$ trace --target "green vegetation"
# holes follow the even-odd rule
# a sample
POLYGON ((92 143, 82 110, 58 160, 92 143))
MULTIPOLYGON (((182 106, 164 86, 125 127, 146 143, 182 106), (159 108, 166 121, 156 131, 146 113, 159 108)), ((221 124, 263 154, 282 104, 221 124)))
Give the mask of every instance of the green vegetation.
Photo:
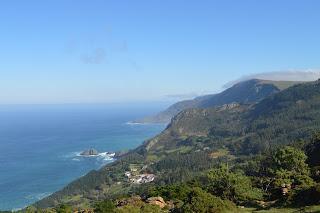
POLYGON ((181 101, 172 105, 167 109, 165 111, 161 112, 154 116, 147 117, 136 121, 136 122, 147 123, 168 123, 175 116, 182 111, 187 109, 196 108, 206 108, 213 107, 225 104, 229 104, 234 102, 245 103, 255 103, 268 96, 278 92, 301 82, 287 81, 271 81, 255 79, 241 82, 234 85, 230 88, 218 94, 201 96, 194 99, 190 100, 181 101))
POLYGON ((320 131, 320 82, 316 81, 311 83, 299 84, 270 96, 255 104, 230 104, 204 109, 189 109, 181 112, 175 116, 170 124, 161 134, 146 142, 140 147, 125 154, 115 162, 106 166, 98 171, 93 171, 72 183, 60 191, 36 203, 36 207, 46 208, 65 203, 75 208, 83 209, 94 208, 96 212, 169 212, 218 212, 237 211, 241 212, 266 211, 277 212, 279 208, 289 212, 314 205, 317 210, 320 200, 320 134, 314 134, 320 131), (146 173, 156 175, 155 180, 149 183, 141 184, 133 184, 124 174, 128 171, 139 174, 146 173), (164 208, 148 203, 148 198, 161 196, 165 201, 164 208), (131 203, 130 198, 138 195, 142 197, 131 203), (119 205, 121 199, 130 199, 123 202, 119 205))
POLYGON ((115 202, 113 202, 109 200, 105 200, 107 201, 103 201, 95 204, 94 208, 95 212, 100 213, 108 213, 114 211, 116 207, 114 203, 115 202))
POLYGON ((71 207, 67 205, 63 204, 58 207, 54 209, 57 211, 55 212, 60 213, 72 213, 73 212, 72 207, 71 207))
POLYGON ((320 125, 319 121, 320 117, 319 109, 320 105, 320 85, 318 81, 314 82, 296 85, 266 98, 254 105, 227 105, 205 109, 190 109, 182 112, 175 116, 166 130, 161 134, 147 143, 146 148, 150 154, 158 153, 162 150, 173 150, 180 146, 205 146, 213 149, 226 148, 232 155, 246 155, 263 153, 272 147, 289 144, 300 139, 310 139, 310 135, 319 130, 320 125), (196 138, 201 139, 198 143, 196 138), (162 147, 159 151, 158 147, 162 147))
POLYGON ((161 197, 174 205, 161 209, 160 207, 148 204, 143 199, 139 199, 132 202, 127 201, 127 205, 116 207, 119 198, 98 203, 95 208, 95 212, 169 212, 214 212, 293 212, 298 210, 311 212, 315 212, 319 210, 318 204, 320 203, 320 183, 313 179, 310 170, 318 164, 311 167, 305 162, 311 157, 304 154, 309 152, 309 147, 314 144, 315 138, 309 142, 304 142, 304 149, 296 148, 292 146, 285 146, 281 147, 259 156, 253 156, 249 158, 244 157, 224 163, 215 164, 212 169, 207 169, 199 176, 195 176, 186 181, 178 181, 172 184, 162 184, 160 183, 148 185, 132 191, 131 194, 139 194, 143 197, 161 197), (246 206, 251 208, 241 208, 238 206, 246 206), (307 205, 315 205, 312 207, 304 207, 307 205))
POLYGON ((262 191, 260 189, 253 187, 252 183, 250 178, 238 171, 233 173, 226 165, 221 165, 219 168, 213 169, 208 172, 206 182, 205 182, 207 190, 211 193, 215 195, 232 201, 236 203, 240 203, 255 200, 261 200, 263 195, 262 191))
POLYGON ((187 199, 184 200, 184 204, 180 207, 177 208, 177 211, 186 212, 197 212, 201 213, 212 212, 224 212, 233 210, 233 212, 236 208, 235 206, 232 202, 228 201, 225 201, 211 194, 204 191, 200 188, 195 188, 188 194, 187 199))

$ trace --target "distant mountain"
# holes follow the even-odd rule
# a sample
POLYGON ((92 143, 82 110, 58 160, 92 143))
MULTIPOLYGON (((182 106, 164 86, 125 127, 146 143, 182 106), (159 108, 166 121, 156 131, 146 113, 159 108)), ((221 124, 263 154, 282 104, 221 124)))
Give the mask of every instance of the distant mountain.
POLYGON ((262 152, 274 146, 282 145, 291 143, 299 139, 304 139, 320 129, 320 80, 314 82, 304 83, 295 85, 285 90, 269 96, 255 104, 227 104, 210 108, 196 109, 186 109, 174 116, 171 122, 163 132, 154 138, 148 141, 144 145, 146 150, 150 153, 158 153, 164 150, 166 152, 172 149, 176 150, 186 145, 183 141, 188 141, 190 137, 203 138, 210 138, 211 142, 207 145, 226 147, 235 154, 250 154, 262 152))
POLYGON ((135 121, 135 122, 140 123, 169 123, 172 117, 176 115, 180 112, 186 109, 195 108, 207 108, 235 102, 240 103, 253 103, 257 102, 266 97, 270 95, 278 92, 300 82, 288 81, 272 81, 266 80, 253 79, 241 82, 234 85, 230 88, 222 92, 217 94, 201 96, 196 98, 192 100, 187 100, 178 102, 172 105, 165 110, 153 116, 143 118, 135 121))

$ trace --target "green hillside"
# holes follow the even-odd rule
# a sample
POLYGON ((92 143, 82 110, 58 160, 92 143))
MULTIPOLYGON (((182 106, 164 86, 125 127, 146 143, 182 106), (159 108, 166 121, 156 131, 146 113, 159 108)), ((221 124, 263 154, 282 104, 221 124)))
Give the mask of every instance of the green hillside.
MULTIPOLYGON (((237 205, 250 205, 250 199, 266 202, 277 200, 279 206, 295 203, 299 193, 310 193, 306 190, 319 190, 312 188, 317 180, 317 176, 311 176, 310 170, 319 166, 318 148, 319 140, 314 140, 308 146, 311 136, 320 130, 320 81, 299 84, 269 96, 255 104, 240 104, 236 103, 201 109, 187 109, 177 114, 163 132, 136 149, 121 157, 115 162, 76 180, 60 191, 36 203, 37 207, 45 207, 54 206, 64 203, 81 208, 93 206, 96 201, 116 199, 120 197, 136 195, 151 196, 150 192, 151 188, 184 183, 188 185, 187 189, 201 197, 200 193, 210 193, 221 198, 230 200, 237 205), (208 183, 203 183, 198 178, 227 163, 230 167, 232 173, 244 181, 253 193, 249 197, 234 200, 229 197, 224 197, 217 192, 202 187, 208 183), (137 175, 146 173, 155 175, 156 179, 150 183, 142 184, 135 184, 129 181, 124 175, 126 171, 132 171, 133 167, 137 175), (286 163, 284 168, 271 160, 286 152, 291 153, 285 160, 301 159, 304 164, 307 158, 304 153, 308 156, 308 165, 303 164, 301 167, 286 171, 292 163, 294 166, 297 162, 286 163), (304 184, 300 191, 293 190, 294 194, 292 198, 281 201, 283 197, 278 194, 281 187, 282 181, 298 186, 299 181, 304 184), (191 191, 194 186, 200 187, 203 191, 191 191), (272 189, 264 189, 268 183, 272 189), (255 194, 256 189, 263 192, 255 194), (288 144, 291 148, 282 148, 288 144), (271 178, 280 175, 276 180, 271 178)), ((166 195, 159 192, 162 197, 166 195)), ((317 202, 309 202, 313 204, 317 202)))
POLYGON ((153 116, 147 117, 134 122, 149 123, 166 123, 170 122, 171 118, 178 114, 180 112, 186 109, 195 108, 205 108, 217 106, 225 104, 229 104, 234 102, 243 103, 255 103, 268 96, 278 92, 301 82, 287 81, 274 81, 266 80, 253 79, 245 81, 236 84, 222 92, 217 94, 202 96, 196 98, 192 100, 187 100, 178 102, 172 105, 167 109, 153 116))

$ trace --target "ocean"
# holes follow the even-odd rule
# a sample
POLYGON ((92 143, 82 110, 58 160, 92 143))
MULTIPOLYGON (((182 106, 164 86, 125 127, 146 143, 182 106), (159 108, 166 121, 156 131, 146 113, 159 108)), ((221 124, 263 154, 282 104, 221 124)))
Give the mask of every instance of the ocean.
POLYGON ((166 125, 156 124, 130 124, 129 121, 153 114, 165 108, 166 104, 148 104, 140 105, 136 104, 82 105, 0 105, 0 210, 12 210, 22 208, 62 188, 70 182, 94 169, 98 169, 110 162, 114 159, 102 154, 94 157, 82 157, 78 154, 93 147, 100 153, 131 149, 140 145, 143 141, 156 135, 164 129, 166 125))

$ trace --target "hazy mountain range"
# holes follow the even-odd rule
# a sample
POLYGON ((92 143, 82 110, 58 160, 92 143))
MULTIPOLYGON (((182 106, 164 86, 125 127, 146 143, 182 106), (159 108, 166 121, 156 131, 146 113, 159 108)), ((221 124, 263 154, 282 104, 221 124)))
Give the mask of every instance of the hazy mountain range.
POLYGON ((253 103, 258 101, 269 95, 276 93, 293 85, 300 82, 296 81, 274 81, 266 80, 252 79, 237 83, 229 88, 220 93, 202 96, 197 97, 191 100, 186 100, 175 103, 165 110, 153 116, 147 117, 133 121, 139 123, 169 123, 172 117, 176 115, 180 112, 186 109, 193 108, 207 108, 217 106, 234 102, 243 103, 253 103))

